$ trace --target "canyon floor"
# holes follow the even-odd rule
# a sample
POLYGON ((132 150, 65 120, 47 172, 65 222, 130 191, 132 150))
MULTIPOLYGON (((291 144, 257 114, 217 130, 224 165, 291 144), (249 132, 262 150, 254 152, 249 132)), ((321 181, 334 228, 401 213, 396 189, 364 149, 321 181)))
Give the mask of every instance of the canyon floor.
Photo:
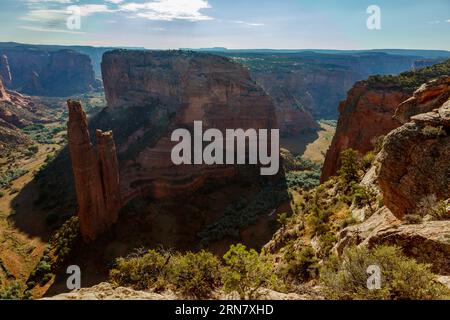
MULTIPOLYGON (((24 171, 20 176, 12 180, 9 187, 1 189, 0 206, 0 280, 26 282, 30 273, 36 268, 46 248, 49 238, 59 224, 54 218, 55 214, 51 210, 36 204, 38 200, 39 188, 34 178, 39 170, 52 160, 52 156, 65 146, 65 130, 54 135, 46 144, 35 141, 39 151, 32 155, 25 156, 20 152, 13 152, 0 158, 0 172, 5 173, 9 170, 19 168, 24 171)), ((170 238, 181 231, 161 226, 174 226, 169 213, 178 209, 178 203, 166 204, 162 207, 154 206, 149 207, 151 214, 143 222, 142 217, 126 217, 129 221, 119 225, 126 226, 116 230, 120 240, 110 242, 106 239, 103 243, 101 242, 93 249, 80 256, 83 261, 94 261, 86 264, 86 269, 92 271, 84 279, 86 285, 94 285, 106 280, 109 263, 114 257, 122 255, 143 243, 152 243, 152 239, 136 239, 136 225, 155 225, 155 218, 159 227, 152 229, 155 245, 163 243, 167 247, 175 247, 188 250, 195 244, 189 242, 185 243, 183 236, 170 238), (98 251, 104 251, 99 261, 98 251)), ((295 155, 303 155, 304 158, 317 163, 323 163, 325 154, 331 142, 335 127, 327 121, 319 122, 320 128, 317 132, 311 132, 281 139, 281 147, 288 149, 295 155)), ((260 215, 257 222, 241 231, 239 236, 241 241, 255 248, 260 248, 270 240, 276 230, 276 218, 279 213, 291 211, 288 201, 278 207, 260 215)), ((43 131, 64 126, 67 119, 65 99, 53 98, 51 102, 54 121, 45 124, 43 131)), ((55 282, 52 281, 33 293, 39 295, 48 290, 48 296, 66 291, 64 282, 57 277, 55 282)), ((96 112, 104 105, 104 96, 96 94, 82 97, 92 114, 96 112)), ((209 250, 222 256, 236 240, 231 238, 224 239, 210 244, 209 250)), ((244 190, 218 190, 212 198, 216 204, 222 201, 226 202, 244 190)), ((198 215, 211 215, 212 220, 224 208, 206 208, 203 213, 195 212, 191 219, 198 215)), ((57 215, 70 216, 74 212, 67 212, 62 214, 58 211, 57 215)), ((190 233, 195 233, 198 228, 193 227, 190 233)), ((194 223, 186 220, 181 225, 194 223)), ((201 197, 196 201, 201 203, 201 197)))

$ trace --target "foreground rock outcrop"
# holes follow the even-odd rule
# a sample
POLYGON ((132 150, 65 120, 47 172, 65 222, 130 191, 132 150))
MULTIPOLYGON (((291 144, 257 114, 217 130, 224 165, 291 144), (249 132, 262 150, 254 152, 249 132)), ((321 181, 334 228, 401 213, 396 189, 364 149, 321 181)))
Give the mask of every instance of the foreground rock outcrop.
POLYGON ((395 118, 402 123, 406 123, 410 121, 412 116, 432 111, 441 106, 450 98, 450 76, 446 75, 432 80, 422 85, 419 89, 414 92, 413 96, 398 106, 395 112, 394 118, 395 118))
POLYGON ((43 49, 31 48, 19 45, 15 47, 0 48, 0 75, 3 79, 7 88, 31 95, 52 96, 67 96, 86 92, 97 88, 101 85, 95 78, 95 76, 89 56, 70 50, 47 51, 43 49))
POLYGON ((236 168, 231 165, 184 165, 176 166, 171 159, 171 151, 176 143, 171 141, 171 134, 177 128, 187 128, 192 134, 194 121, 202 121, 204 130, 217 127, 223 134, 226 129, 271 129, 276 127, 275 107, 272 100, 250 77, 248 70, 226 58, 214 55, 179 51, 135 51, 118 50, 105 53, 102 64, 102 71, 106 97, 109 108, 98 116, 99 127, 114 130, 119 153, 122 197, 126 201, 140 195, 163 198, 194 191, 204 185, 208 179, 218 179, 235 176, 236 168))
POLYGON ((96 130, 97 146, 96 151, 91 142, 85 113, 80 102, 68 100, 68 104, 69 112, 68 135, 69 146, 78 204, 78 215, 80 223, 80 230, 83 238, 86 242, 95 240, 98 235, 106 231, 117 221, 119 211, 121 207, 121 199, 119 185, 119 172, 115 146, 113 138, 112 132, 104 132, 96 130))
POLYGON ((379 157, 379 168, 378 183, 384 195, 384 203, 397 217, 401 218, 408 214, 415 214, 422 202, 428 197, 435 197, 437 201, 450 198, 450 167, 449 163, 450 155, 450 100, 441 107, 431 112, 418 115, 412 117, 412 122, 406 124, 390 133, 385 140, 383 149, 379 157))
POLYGON ((354 245, 364 246, 389 245, 396 245, 401 247, 403 252, 407 255, 413 257, 419 262, 431 264, 434 272, 443 275, 450 275, 450 232, 450 221, 429 221, 418 224, 404 224, 391 213, 390 210, 385 207, 375 213, 363 223, 344 229, 338 236, 339 240, 335 248, 338 254, 342 254, 345 248, 354 245))

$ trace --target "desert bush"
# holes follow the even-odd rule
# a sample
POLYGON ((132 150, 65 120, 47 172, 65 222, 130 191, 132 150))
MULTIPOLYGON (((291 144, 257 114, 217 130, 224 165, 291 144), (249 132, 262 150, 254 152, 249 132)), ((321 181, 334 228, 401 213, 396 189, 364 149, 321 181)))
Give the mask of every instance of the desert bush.
POLYGON ((184 254, 180 253, 171 254, 173 253, 162 251, 150 250, 141 256, 136 256, 116 259, 115 266, 110 272, 110 279, 113 284, 123 286, 130 286, 138 290, 145 290, 149 289, 154 290, 172 289, 179 292, 185 296, 199 299, 208 298, 216 287, 221 284, 220 262, 213 254, 203 251, 197 253, 189 252, 184 254))
POLYGON ((256 299, 259 295, 259 289, 263 287, 274 287, 279 283, 279 279, 273 269, 273 264, 267 260, 253 249, 247 250, 246 246, 240 244, 231 246, 229 251, 224 256, 225 266, 222 270, 222 277, 223 287, 226 292, 231 292, 236 291, 240 295, 241 299, 256 299))
POLYGON ((14 281, 6 286, 2 289, 0 289, 0 300, 21 300, 30 299, 30 294, 28 291, 24 291, 24 287, 23 286, 20 282, 16 281, 14 281))
POLYGON ((373 151, 370 151, 366 154, 365 154, 361 161, 361 165, 364 171, 367 171, 372 165, 375 159, 376 155, 373 151))
POLYGON ((335 235, 331 232, 325 232, 325 233, 319 236, 319 238, 320 250, 318 254, 321 258, 325 258, 326 257, 330 254, 331 250, 334 246, 337 240, 335 235))
POLYGON ((306 282, 314 278, 318 275, 318 260, 315 255, 314 251, 311 246, 307 246, 297 251, 292 248, 287 248, 287 249, 283 256, 283 262, 280 266, 278 272, 282 278, 292 281, 306 282))
POLYGON ((320 182, 320 171, 292 171, 285 174, 286 179, 286 183, 289 189, 300 188, 308 190, 313 188, 319 186, 320 182))
POLYGON ((163 285, 164 277, 164 268, 170 258, 169 256, 165 256, 155 250, 151 250, 141 257, 125 258, 120 258, 116 259, 114 268, 110 272, 110 279, 113 284, 121 286, 130 286, 137 290, 141 290, 159 287, 163 285))
POLYGON ((340 157, 341 165, 338 173, 344 184, 348 185, 352 182, 357 182, 359 178, 359 164, 358 155, 357 151, 352 149, 348 149, 341 152, 340 157))
POLYGON ((0 174, 0 188, 9 188, 14 180, 15 180, 26 174, 28 171, 24 169, 18 168, 14 168, 12 169, 7 171, 7 172, 0 174))
POLYGON ((388 299, 403 300, 412 299, 416 300, 433 299, 442 299, 448 297, 448 290, 442 285, 435 282, 435 276, 430 270, 430 266, 418 263, 413 259, 406 257, 398 247, 390 246, 379 246, 372 249, 353 247, 346 249, 341 257, 332 256, 326 261, 321 269, 320 275, 326 297, 332 299, 388 299), (370 290, 367 285, 369 276, 367 272, 368 266, 377 265, 381 271, 381 288, 370 290))
POLYGON ((186 296, 198 299, 208 298, 212 292, 221 282, 220 263, 216 256, 206 251, 202 251, 198 253, 189 252, 185 254, 178 254, 171 258, 168 264, 167 276, 168 280, 176 289, 186 296))
POLYGON ((79 226, 79 222, 78 217, 75 216, 68 219, 52 236, 49 242, 54 254, 57 258, 56 264, 65 260, 70 253, 74 247, 76 243, 80 238, 79 226))
POLYGON ((376 197, 374 193, 370 189, 366 188, 355 182, 351 182, 350 185, 350 189, 348 193, 352 200, 352 203, 356 205, 359 208, 369 205, 370 206, 372 202, 376 200, 376 197))

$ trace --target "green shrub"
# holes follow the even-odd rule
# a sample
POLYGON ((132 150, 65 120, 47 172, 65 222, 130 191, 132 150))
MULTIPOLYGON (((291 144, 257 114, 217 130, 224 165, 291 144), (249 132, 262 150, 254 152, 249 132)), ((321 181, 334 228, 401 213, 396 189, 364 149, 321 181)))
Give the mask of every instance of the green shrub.
POLYGON ((450 215, 448 210, 447 209, 447 203, 444 201, 439 201, 431 208, 430 213, 432 217, 436 220, 446 220, 450 219, 450 215))
POLYGON ((334 299, 390 299, 401 300, 412 299, 416 300, 435 299, 442 299, 448 297, 448 289, 441 285, 435 282, 435 275, 431 273, 429 265, 419 264, 413 259, 406 257, 398 247, 386 246, 379 246, 373 249, 353 247, 346 249, 341 257, 332 256, 325 263, 321 270, 321 281, 324 286, 324 292, 327 298, 334 299), (370 265, 375 265, 379 267, 381 271, 381 289, 369 290, 367 284, 369 276, 367 270, 370 265))
POLYGON ((225 266, 222 270, 222 280, 225 292, 231 292, 235 291, 240 295, 241 299, 256 299, 259 295, 258 290, 264 286, 269 287, 276 286, 279 280, 273 269, 273 266, 271 262, 267 261, 253 249, 247 250, 246 246, 240 244, 231 246, 229 251, 224 256, 225 266))
POLYGON ((10 187, 13 181, 19 178, 24 175, 29 171, 24 169, 18 168, 14 168, 12 169, 7 171, 7 172, 0 174, 0 188, 5 188, 5 189, 10 187))
POLYGON ((348 185, 352 182, 357 182, 359 178, 359 167, 358 154, 356 150, 350 149, 342 151, 340 155, 340 159, 341 165, 338 173, 343 182, 348 185))
POLYGON ((355 182, 351 182, 350 185, 350 189, 348 194, 352 199, 352 203, 356 205, 359 209, 367 205, 369 205, 370 206, 372 202, 376 200, 375 194, 369 189, 364 187, 359 184, 355 182))
POLYGON ((54 254, 57 258, 56 264, 58 264, 65 260, 70 253, 74 247, 76 243, 80 238, 79 226, 79 222, 78 217, 74 216, 70 218, 54 233, 49 241, 50 246, 54 252, 54 254))
POLYGON ((115 266, 110 272, 110 278, 113 283, 120 286, 130 286, 137 290, 141 290, 158 287, 161 282, 164 278, 164 268, 168 261, 169 257, 166 257, 154 250, 151 250, 141 257, 125 258, 120 258, 116 259, 115 266))
POLYGON ((367 171, 372 165, 375 159, 376 155, 373 151, 371 151, 364 155, 364 156, 361 161, 361 165, 364 170, 367 171))
POLYGON ((208 252, 202 251, 198 253, 189 252, 185 254, 178 254, 171 258, 169 262, 167 274, 169 282, 178 290, 183 294, 198 299, 208 298, 213 290, 220 284, 220 262, 214 255, 208 252))
POLYGON ((24 289, 22 285, 18 281, 14 281, 1 290, 0 288, 0 300, 19 300, 28 299, 29 297, 28 293, 24 293, 24 289))
POLYGON ((162 253, 154 250, 150 250, 143 255, 135 257, 121 258, 116 259, 115 266, 110 272, 110 279, 113 284, 123 286, 130 286, 138 290, 142 290, 153 289, 151 290, 173 289, 188 297, 192 297, 198 299, 208 298, 216 287, 221 284, 220 262, 213 254, 203 251, 196 253, 188 252, 185 254, 177 253, 173 255, 167 252, 162 253))
POLYGON ((330 253, 331 250, 334 246, 337 240, 335 235, 331 232, 327 232, 319 236, 320 251, 319 254, 320 257, 323 258, 327 257, 330 253))
POLYGON ((299 251, 294 250, 291 248, 286 251, 283 257, 283 262, 280 267, 279 270, 280 275, 287 280, 291 280, 301 282, 306 282, 314 278, 318 275, 318 260, 315 255, 314 250, 309 246, 304 247, 299 251))

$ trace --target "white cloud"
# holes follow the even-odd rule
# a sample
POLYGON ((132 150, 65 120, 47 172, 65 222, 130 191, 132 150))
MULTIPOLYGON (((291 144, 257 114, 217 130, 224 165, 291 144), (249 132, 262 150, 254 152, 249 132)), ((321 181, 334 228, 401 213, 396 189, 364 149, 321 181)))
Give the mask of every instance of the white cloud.
POLYGON ((449 19, 447 20, 445 21, 449 23, 450 23, 450 19, 449 19))
POLYGON ((81 16, 88 16, 97 13, 102 13, 115 12, 115 10, 109 9, 107 5, 90 4, 86 4, 88 5, 75 6, 79 8, 81 16))
POLYGON ((31 9, 25 16, 21 18, 22 20, 38 22, 49 21, 54 20, 54 21, 66 19, 67 15, 67 11, 65 10, 47 9, 31 9))
POLYGON ((201 10, 211 8, 207 0, 155 0, 153 1, 149 1, 142 3, 137 3, 135 2, 123 4, 119 6, 119 11, 132 12, 135 16, 151 20, 162 20, 164 21, 181 20, 195 21, 210 20, 214 19, 202 13, 201 10))
POLYGON ((124 2, 124 0, 105 0, 106 3, 119 4, 124 2))

